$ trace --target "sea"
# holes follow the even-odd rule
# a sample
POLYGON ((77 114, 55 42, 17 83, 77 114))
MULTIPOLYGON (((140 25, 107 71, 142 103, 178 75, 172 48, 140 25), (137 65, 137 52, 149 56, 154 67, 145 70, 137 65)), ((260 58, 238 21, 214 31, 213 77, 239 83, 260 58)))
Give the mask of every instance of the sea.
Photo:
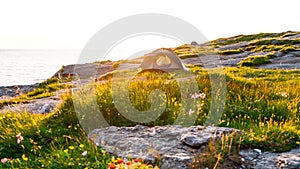
POLYGON ((25 85, 34 84, 45 80, 53 76, 63 65, 76 64, 78 60, 81 50, 0 50, 0 86, 25 85))

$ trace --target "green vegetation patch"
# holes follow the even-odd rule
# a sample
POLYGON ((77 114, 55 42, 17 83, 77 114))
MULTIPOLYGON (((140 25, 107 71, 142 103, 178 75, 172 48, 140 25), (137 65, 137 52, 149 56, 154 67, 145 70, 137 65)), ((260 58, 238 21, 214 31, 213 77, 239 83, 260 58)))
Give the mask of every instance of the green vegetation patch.
POLYGON ((218 51, 218 54, 222 55, 226 55, 235 54, 243 53, 245 51, 241 48, 237 49, 233 50, 235 49, 230 50, 226 50, 218 51))
POLYGON ((275 38, 271 38, 269 39, 265 39, 254 41, 249 43, 250 46, 254 46, 267 45, 291 45, 300 44, 300 40, 296 39, 297 40, 291 40, 287 39, 279 40, 275 38))
POLYGON ((207 55, 212 55, 217 53, 215 48, 209 44, 206 46, 193 46, 188 44, 184 44, 184 45, 174 48, 174 51, 181 59, 192 58, 207 55))
POLYGON ((281 33, 262 33, 250 35, 240 35, 235 37, 231 39, 227 38, 218 39, 211 42, 220 45, 227 45, 239 43, 244 42, 248 42, 254 40, 262 39, 263 38, 267 38, 278 37, 285 34, 285 32, 281 33))
POLYGON ((271 63, 271 62, 267 56, 252 56, 248 57, 244 59, 237 64, 240 66, 257 66, 269 63, 271 63))
POLYGON ((39 84, 38 88, 37 88, 30 92, 24 94, 15 98, 3 100, 0 101, 0 108, 6 105, 12 104, 27 103, 32 100, 44 98, 49 97, 55 95, 55 92, 61 89, 69 88, 72 86, 69 84, 63 84, 56 78, 51 78, 53 79, 49 79, 39 84))

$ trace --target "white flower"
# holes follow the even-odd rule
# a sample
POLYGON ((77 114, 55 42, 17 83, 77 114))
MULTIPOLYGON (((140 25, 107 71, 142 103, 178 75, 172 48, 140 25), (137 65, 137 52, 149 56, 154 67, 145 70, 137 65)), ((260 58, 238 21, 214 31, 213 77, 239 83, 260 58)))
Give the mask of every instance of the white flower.
POLYGON ((288 96, 289 95, 285 92, 280 92, 275 94, 278 95, 276 96, 281 95, 283 97, 287 98, 288 96))
POLYGON ((85 150, 82 154, 82 156, 87 156, 88 152, 86 151, 85 150))
POLYGON ((194 110, 190 109, 189 111, 189 115, 192 115, 194 112, 194 110))

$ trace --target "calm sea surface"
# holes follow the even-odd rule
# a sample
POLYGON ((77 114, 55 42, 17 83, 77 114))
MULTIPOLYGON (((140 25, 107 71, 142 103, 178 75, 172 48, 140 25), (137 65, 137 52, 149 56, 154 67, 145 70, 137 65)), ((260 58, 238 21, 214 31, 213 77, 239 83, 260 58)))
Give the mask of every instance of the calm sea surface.
POLYGON ((77 63, 78 58, 81 51, 69 50, 0 50, 0 86, 20 85, 33 84, 44 80, 49 78, 55 74, 63 65, 73 64, 77 63))

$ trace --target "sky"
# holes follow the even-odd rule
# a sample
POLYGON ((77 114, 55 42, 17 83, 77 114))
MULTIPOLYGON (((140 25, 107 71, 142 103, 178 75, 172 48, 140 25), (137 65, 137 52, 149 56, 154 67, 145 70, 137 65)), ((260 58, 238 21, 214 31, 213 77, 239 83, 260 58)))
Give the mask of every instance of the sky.
MULTIPOLYGON (((175 16, 188 22, 198 28, 204 35, 207 39, 212 40, 217 38, 226 37, 242 34, 250 34, 264 32, 279 32, 291 30, 296 31, 300 31, 300 14, 299 9, 300 1, 296 0, 273 1, 253 0, 247 0, 243 1, 239 0, 184 0, 154 0, 148 1, 132 0, 87 1, 68 1, 56 0, 46 1, 32 0, 20 1, 14 0, 6 1, 4 0, 0 2, 0 49, 82 49, 90 38, 98 31, 105 26, 117 20, 130 15, 145 13, 160 13, 175 16)), ((179 44, 173 40, 148 37, 144 37, 144 39, 151 39, 147 45, 155 48, 155 45, 173 46, 179 44)), ((132 43, 138 43, 140 40, 132 40, 132 43)))

